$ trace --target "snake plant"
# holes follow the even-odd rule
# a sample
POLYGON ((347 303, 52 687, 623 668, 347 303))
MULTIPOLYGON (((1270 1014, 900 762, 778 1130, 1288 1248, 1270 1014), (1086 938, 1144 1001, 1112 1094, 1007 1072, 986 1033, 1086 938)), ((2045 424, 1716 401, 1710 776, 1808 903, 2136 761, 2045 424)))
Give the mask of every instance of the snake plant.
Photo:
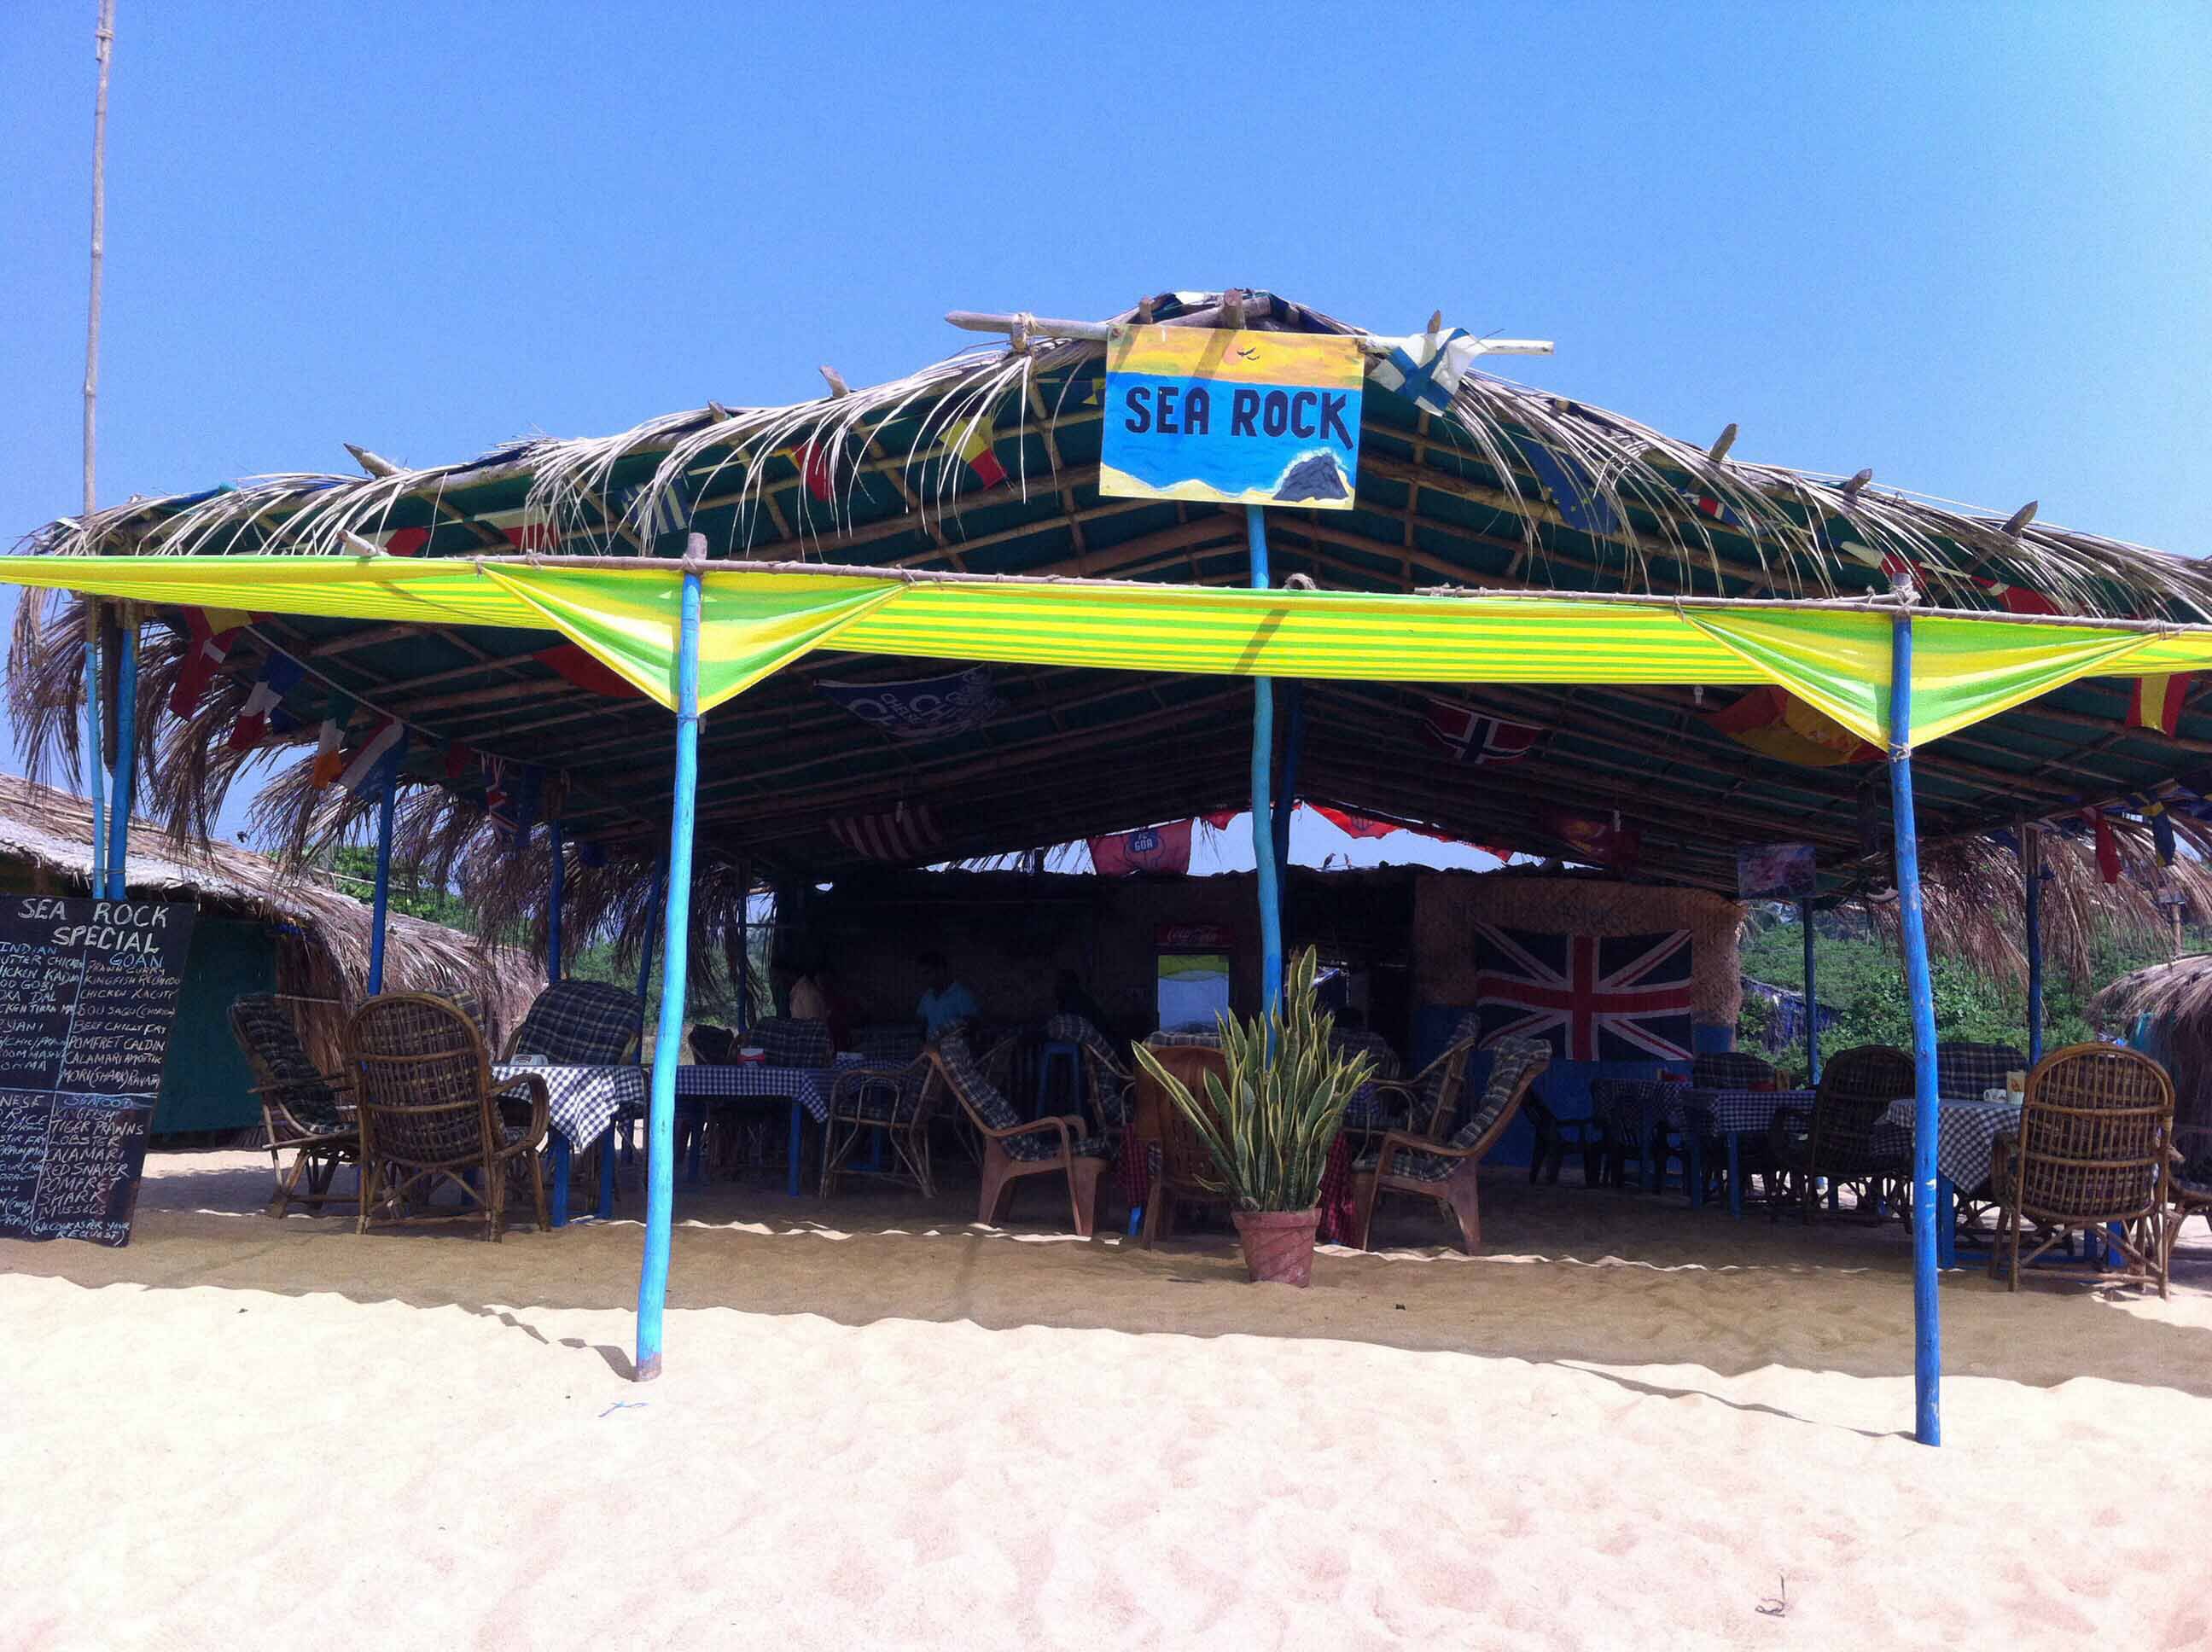
POLYGON ((1209 1152, 1222 1179, 1217 1185, 1246 1212, 1305 1211, 1316 1206, 1323 1169, 1349 1101, 1374 1072, 1371 1055, 1340 1054, 1330 1042, 1334 1017, 1320 1011, 1314 989, 1318 961, 1310 947, 1292 958, 1279 1005, 1273 1012, 1243 1021, 1224 1014, 1218 1017, 1226 1078, 1206 1073, 1207 1105, 1202 1104, 1140 1044, 1136 1057, 1187 1117, 1209 1152))

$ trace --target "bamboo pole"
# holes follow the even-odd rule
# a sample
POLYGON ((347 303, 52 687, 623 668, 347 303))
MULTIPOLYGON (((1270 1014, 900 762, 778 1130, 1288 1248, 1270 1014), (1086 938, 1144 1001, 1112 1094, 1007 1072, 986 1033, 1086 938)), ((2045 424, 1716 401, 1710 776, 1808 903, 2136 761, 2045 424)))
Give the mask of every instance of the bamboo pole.
POLYGON ((105 164, 107 106, 114 26, 114 0, 100 0, 95 32, 96 85, 92 169, 93 174, 86 373, 83 385, 82 449, 82 510, 88 522, 95 512, 96 418, 104 286, 105 199, 105 164))
POLYGON ((109 840, 106 896, 117 902, 126 898, 130 829, 135 805, 137 741, 137 716, 138 664, 137 604, 127 602, 118 604, 120 623, 114 635, 117 652, 117 690, 115 699, 115 726, 116 747, 108 822, 109 840))

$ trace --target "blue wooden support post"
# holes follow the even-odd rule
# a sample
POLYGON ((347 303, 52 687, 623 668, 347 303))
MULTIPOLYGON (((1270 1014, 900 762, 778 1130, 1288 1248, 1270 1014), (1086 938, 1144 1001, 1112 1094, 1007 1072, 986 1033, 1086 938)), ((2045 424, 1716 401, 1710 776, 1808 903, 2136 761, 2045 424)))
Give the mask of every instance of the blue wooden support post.
POLYGON ((123 900, 126 895, 129 829, 135 805, 137 677, 137 628, 135 605, 124 604, 118 643, 118 690, 115 714, 116 756, 108 822, 109 837, 105 895, 111 900, 123 900))
POLYGON ((750 944, 751 932, 750 919, 751 885, 750 868, 748 863, 741 865, 739 878, 741 894, 738 911, 739 973, 738 986, 738 1030, 741 1033, 749 1031, 753 1023, 752 978, 750 973, 750 944))
POLYGON ((378 812, 378 831, 373 893, 371 951, 367 993, 373 998, 382 992, 388 918, 391 858, 396 802, 397 764, 385 777, 378 812))
POLYGON ((85 750, 92 813, 92 871, 88 893, 96 899, 105 895, 107 841, 106 815, 106 782, 100 704, 100 604, 89 602, 85 608, 85 750))
POLYGON ((1288 910, 1291 827, 1297 803, 1297 786, 1304 727, 1303 682, 1294 679, 1281 686, 1281 697, 1285 713, 1283 768, 1273 799, 1271 835, 1277 872, 1280 884, 1279 904, 1280 930, 1285 939, 1292 933, 1288 910))
MULTIPOLYGON (((1253 738, 1250 763, 1251 813, 1261 932, 1261 1012, 1273 1014, 1280 1001, 1284 973, 1279 884, 1273 819, 1273 681, 1269 677, 1255 677, 1253 738)), ((1256 505, 1245 507, 1250 559, 1250 586, 1255 590, 1271 586, 1264 508, 1256 505)))
POLYGON ((2044 1029, 2044 969, 2042 905, 2043 855, 2039 826, 2031 823, 2023 826, 2021 832, 2021 858, 2024 874, 2027 987, 2027 1058, 2031 1068, 2040 1061, 2043 1051, 2044 1029))
POLYGON ((1799 914, 1802 934, 1803 963, 1803 999, 1806 1019, 1806 1044, 1808 1061, 1808 1084, 1817 1087, 1821 1075, 1816 988, 1815 938, 1813 902, 1808 899, 1799 903, 1799 914))
POLYGON ((665 856, 657 862, 647 916, 647 927, 641 949, 636 995, 642 1005, 647 1001, 655 957, 659 920, 666 888, 666 861, 665 856))
POLYGON ((547 919, 547 978, 549 984, 557 984, 562 978, 562 925, 564 877, 564 847, 562 826, 557 817, 548 823, 550 878, 547 919))
MULTIPOLYGON (((665 957, 652 1072, 647 1139, 647 1207, 645 1246, 638 1300, 635 1376, 641 1382, 659 1376, 672 1214, 675 1085, 685 1009, 698 735, 698 693, 702 586, 699 573, 687 569, 684 576, 678 650, 676 763, 665 916, 665 957)), ((693 548, 702 546, 702 536, 694 536, 693 548)))
POLYGON ((1891 693, 1887 756, 1893 804, 1895 878, 1899 902, 1900 932, 1913 1032, 1915 1093, 1913 1231, 1914 1264, 1916 1439, 1930 1446, 1940 1444, 1941 1333, 1937 1283, 1939 1111, 1935 1023, 1919 872, 1911 758, 1911 720, 1912 621, 1908 614, 1893 619, 1891 693))

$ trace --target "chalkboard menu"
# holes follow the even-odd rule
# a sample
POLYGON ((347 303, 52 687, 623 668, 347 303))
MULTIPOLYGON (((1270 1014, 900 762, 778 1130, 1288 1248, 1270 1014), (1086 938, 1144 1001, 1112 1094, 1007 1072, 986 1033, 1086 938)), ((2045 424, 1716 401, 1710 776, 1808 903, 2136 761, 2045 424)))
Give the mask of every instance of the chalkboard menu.
POLYGON ((0 1236, 41 1240, 67 1237, 112 1245, 126 1244, 195 913, 189 905, 0 896, 0 1236))

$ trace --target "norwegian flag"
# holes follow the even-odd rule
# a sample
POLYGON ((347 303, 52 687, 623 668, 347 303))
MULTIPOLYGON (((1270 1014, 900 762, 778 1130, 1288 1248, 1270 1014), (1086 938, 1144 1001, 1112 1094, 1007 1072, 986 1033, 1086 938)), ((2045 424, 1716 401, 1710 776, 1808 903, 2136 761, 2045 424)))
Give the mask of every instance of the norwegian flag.
POLYGON ((1307 808, 1348 835, 1358 839, 1379 838, 1403 829, 1397 823, 1384 821, 1327 805, 1308 804, 1307 808))
POLYGON ((1449 702, 1432 700, 1428 702, 1424 731, 1430 741, 1464 763, 1489 764, 1512 762, 1528 756, 1543 732, 1539 728, 1492 717, 1449 702))
POLYGON ((908 864, 923 859, 943 839, 933 810, 929 805, 902 805, 890 814, 831 817, 827 823, 831 832, 844 847, 867 859, 908 864))
POLYGON ((249 693, 233 725, 228 743, 232 750, 251 750, 259 746, 273 727, 282 733, 292 726, 283 712, 284 697, 303 679, 305 669, 301 663, 279 652, 272 652, 264 660, 249 693))
POLYGON ((1741 527, 1745 525, 1740 513, 1723 501, 1695 487, 1677 489, 1684 502, 1698 516, 1729 526, 1741 527))
POLYGON ((169 701, 170 713, 179 718, 191 717, 212 678, 223 664, 240 629, 252 620, 249 612, 190 607, 184 610, 189 633, 188 644, 174 677, 169 701))
POLYGON ((1559 1059, 1572 1060, 1687 1061, 1692 1056, 1692 939, 1689 931, 1619 937, 1538 933, 1478 923, 1476 1004, 1484 1044, 1506 1035, 1545 1039, 1559 1059))

